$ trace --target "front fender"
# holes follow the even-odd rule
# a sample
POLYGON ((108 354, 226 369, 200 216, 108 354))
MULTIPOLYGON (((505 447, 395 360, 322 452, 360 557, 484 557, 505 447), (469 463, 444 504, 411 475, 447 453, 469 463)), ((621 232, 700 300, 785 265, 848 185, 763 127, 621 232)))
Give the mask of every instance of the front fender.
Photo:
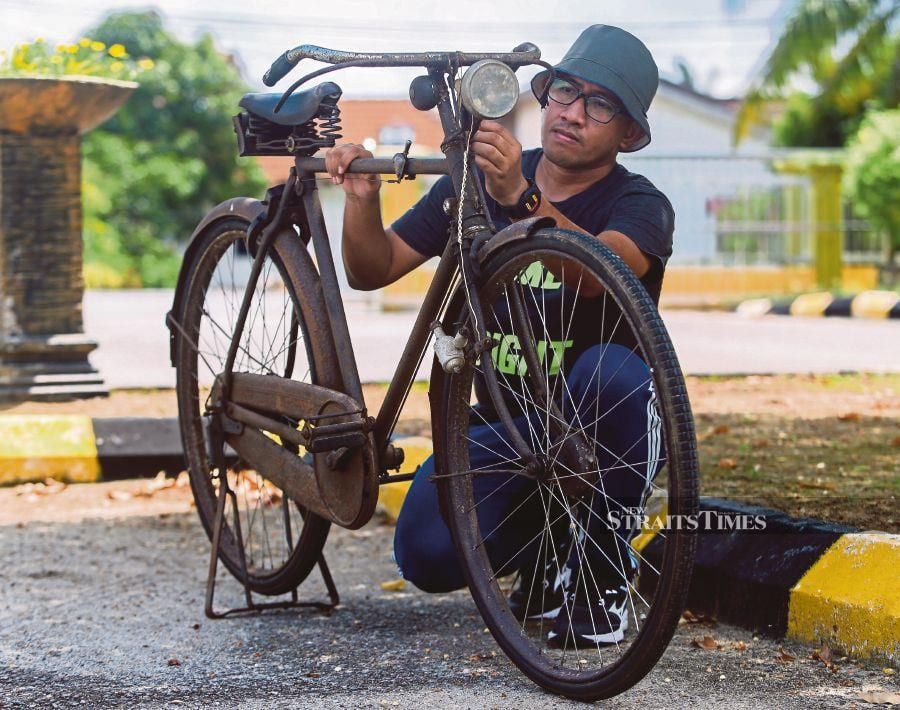
POLYGON ((235 217, 245 218, 250 223, 266 210, 266 204, 257 199, 246 197, 235 197, 220 203, 207 213, 194 230, 190 237, 184 253, 175 290, 172 307, 166 317, 166 323, 169 329, 170 357, 171 366, 175 367, 175 355, 176 329, 172 323, 172 319, 177 317, 181 313, 184 294, 187 287, 186 281, 197 251, 199 243, 199 237, 205 229, 219 220, 235 217))
POLYGON ((538 230, 544 228, 551 228, 556 226, 556 222, 552 217, 544 216, 539 216, 520 220, 509 225, 490 237, 477 252, 478 264, 484 264, 498 250, 508 244, 525 239, 538 230))

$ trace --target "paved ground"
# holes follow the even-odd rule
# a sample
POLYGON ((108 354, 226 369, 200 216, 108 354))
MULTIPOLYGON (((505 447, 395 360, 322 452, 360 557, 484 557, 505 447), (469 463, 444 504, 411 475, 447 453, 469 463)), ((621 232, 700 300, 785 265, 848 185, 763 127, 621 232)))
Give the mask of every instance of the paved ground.
MULTIPOLYGON (((61 493, 39 496, 0 490, 0 559, 6 560, 0 569, 0 707, 247 707, 559 708, 579 705, 548 695, 529 682, 502 655, 484 628, 466 592, 430 596, 411 590, 384 592, 379 583, 395 578, 389 555, 392 528, 377 520, 357 532, 334 529, 326 548, 343 603, 330 619, 312 611, 210 621, 202 613, 208 546, 185 488, 174 487, 143 498, 147 480, 70 486, 61 493)), ((810 657, 811 649, 784 643, 790 657, 781 655, 780 644, 728 626, 683 625, 659 665, 644 681, 614 702, 620 708, 668 707, 811 708, 863 707, 880 692, 898 701, 897 675, 887 675, 879 665, 839 660, 834 673, 810 657), (723 648, 710 651, 692 646, 692 638, 712 636, 723 648)), ((221 603, 239 602, 237 584, 223 577, 221 603)), ((324 589, 317 579, 300 588, 306 596, 319 598, 324 589)))
MULTIPOLYGON (((900 371, 900 321, 835 318, 795 318, 779 316, 744 317, 732 313, 671 311, 663 313, 685 373, 690 374, 721 374, 868 371, 900 371)), ((90 291, 85 294, 84 309, 85 331, 101 345, 90 357, 111 388, 148 387, 173 387, 175 375, 168 358, 168 334, 163 321, 172 302, 172 292, 167 290, 90 291)), ((415 315, 411 312, 385 313, 359 302, 348 304, 348 318, 363 381, 387 381, 391 377, 415 315)))

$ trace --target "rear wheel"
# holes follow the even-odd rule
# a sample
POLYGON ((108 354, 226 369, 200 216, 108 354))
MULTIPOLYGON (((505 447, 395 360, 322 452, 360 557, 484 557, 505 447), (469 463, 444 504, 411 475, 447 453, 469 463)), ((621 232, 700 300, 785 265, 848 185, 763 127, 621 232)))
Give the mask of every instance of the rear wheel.
MULTIPOLYGON (((442 445, 436 459, 441 502, 473 597, 494 637, 513 662, 543 688, 587 701, 616 695, 637 682, 653 667, 671 638, 686 599, 695 546, 693 534, 677 529, 654 532, 654 514, 687 515, 697 512, 697 460, 693 422, 679 365, 658 312, 639 280, 616 255, 583 235, 559 230, 541 230, 527 239, 502 246, 482 262, 479 292, 485 328, 494 346, 460 374, 443 376, 437 388, 442 407, 442 445), (503 423, 483 381, 488 356, 520 443, 503 423), (584 294, 600 285, 603 295, 587 299, 584 294), (651 524, 641 526, 643 514, 651 516, 651 524)), ((444 324, 451 330, 471 321, 468 305, 458 298, 444 324)))
MULTIPOLYGON (((223 371, 252 262, 247 250, 247 220, 237 217, 212 223, 201 235, 189 270, 176 339, 177 394, 182 438, 197 510, 211 538, 219 490, 219 472, 211 455, 209 397, 215 377, 223 371)), ((266 259, 255 289, 233 372, 266 374, 333 386, 337 376, 331 359, 323 349, 328 342, 321 319, 324 310, 317 295, 318 278, 296 234, 288 233, 279 237, 266 259)), ((250 468, 228 448, 226 469, 229 488, 235 493, 236 507, 228 498, 220 544, 220 559, 234 576, 242 580, 241 551, 246 559, 247 581, 254 592, 271 595, 282 594, 295 588, 305 579, 320 556, 331 524, 288 499, 266 476, 266 472, 250 468), (241 536, 233 519, 237 512, 241 536)))

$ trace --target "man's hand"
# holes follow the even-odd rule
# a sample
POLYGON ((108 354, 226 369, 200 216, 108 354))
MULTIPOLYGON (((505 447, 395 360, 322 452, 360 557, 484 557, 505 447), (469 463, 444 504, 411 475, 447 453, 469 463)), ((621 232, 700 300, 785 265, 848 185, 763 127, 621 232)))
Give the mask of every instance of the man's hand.
POLYGON ((328 150, 325 155, 326 170, 330 174, 334 184, 341 185, 347 197, 357 198, 363 200, 370 200, 378 195, 381 185, 381 179, 379 175, 360 173, 347 173, 350 163, 357 158, 373 158, 372 153, 361 146, 356 144, 344 144, 328 150))
POLYGON ((474 153, 476 165, 484 172, 486 190, 498 204, 506 206, 514 205, 529 185, 523 176, 521 167, 522 147, 509 131, 496 121, 483 120, 472 138, 471 146, 474 153))

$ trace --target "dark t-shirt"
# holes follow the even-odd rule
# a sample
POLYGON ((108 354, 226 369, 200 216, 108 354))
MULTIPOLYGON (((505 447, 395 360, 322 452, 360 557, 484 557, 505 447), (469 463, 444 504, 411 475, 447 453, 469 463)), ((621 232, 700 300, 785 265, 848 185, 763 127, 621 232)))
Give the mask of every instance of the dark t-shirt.
MULTIPOLYGON (((552 203, 563 215, 586 231, 595 234, 608 230, 615 230, 628 236, 643 251, 654 258, 653 265, 642 280, 650 295, 658 303, 665 264, 671 254, 674 225, 674 212, 668 199, 648 180, 617 164, 609 174, 583 191, 563 201, 552 203)), ((449 218, 444 214, 442 206, 445 199, 454 195, 450 176, 443 176, 430 191, 392 225, 393 229, 409 246, 425 256, 440 256, 448 239, 449 218)), ((522 153, 522 168, 524 177, 532 181, 543 150, 533 149, 522 153)), ((485 192, 487 208, 498 230, 509 224, 496 202, 485 192)))
MULTIPOLYGON (((641 280, 653 300, 658 303, 665 265, 672 250, 674 215, 670 201, 649 181, 617 164, 609 174, 583 191, 563 201, 552 203, 564 216, 593 235, 612 229, 626 235, 651 258, 652 266, 641 280)), ((550 342, 538 347, 555 361, 550 365, 551 372, 561 365, 566 372, 585 349, 596 343, 615 342, 630 348, 635 348, 635 342, 617 307, 608 298, 579 299, 574 318, 566 323, 546 323, 547 315, 564 311, 550 306, 553 301, 562 301, 569 305, 574 300, 571 292, 548 272, 532 274, 529 268, 528 283, 535 293, 533 298, 525 298, 526 304, 542 304, 543 318, 538 332, 548 332, 550 342)), ((409 210, 391 225, 395 232, 412 248, 425 256, 437 256, 443 253, 449 234, 450 219, 442 210, 444 199, 455 196, 449 176, 444 176, 409 210)), ((508 377, 522 376, 525 366, 515 343, 508 322, 497 322, 489 330, 498 343, 491 355, 499 370, 508 377)), ((523 152, 522 161, 523 175, 532 181, 542 150, 535 149, 523 152)), ((485 191, 486 206, 498 230, 509 224, 498 205, 485 191)), ((499 321, 508 321, 508 314, 500 314, 499 321)))

